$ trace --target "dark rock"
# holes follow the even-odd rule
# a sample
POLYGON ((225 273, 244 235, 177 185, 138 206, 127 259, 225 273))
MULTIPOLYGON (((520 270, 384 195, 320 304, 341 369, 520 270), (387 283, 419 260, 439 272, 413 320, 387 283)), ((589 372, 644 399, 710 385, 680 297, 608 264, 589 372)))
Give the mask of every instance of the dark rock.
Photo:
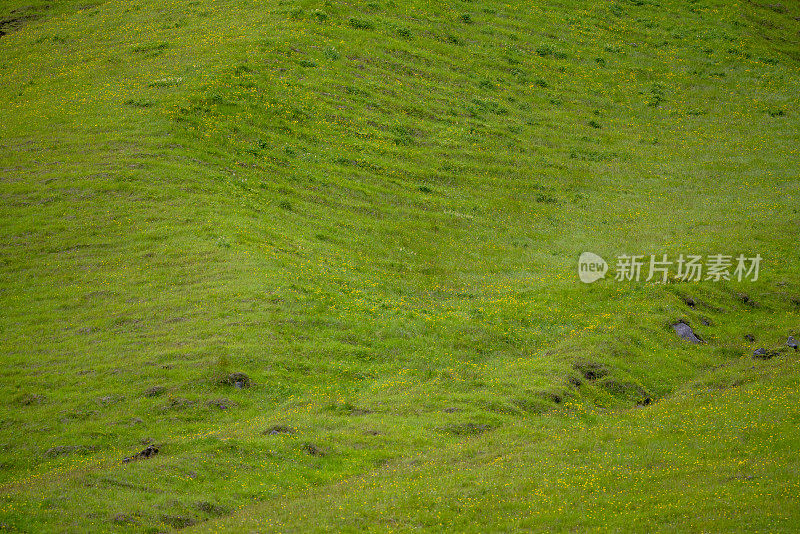
POLYGON ((122 462, 126 463, 137 460, 143 459, 147 459, 152 458, 158 454, 159 450, 155 445, 150 445, 135 455, 130 457, 124 458, 122 462))
POLYGON ((753 352, 753 356, 760 359, 768 359, 771 357, 767 351, 763 348, 758 348, 753 352))
POLYGON ((696 304, 693 298, 689 297, 685 297, 684 300, 685 304, 691 308, 695 308, 696 306, 696 304))
POLYGON ((700 320, 701 324, 705 326, 711 326, 711 320, 705 317, 702 317, 700 320))
POLYGON ((448 407, 443 410, 446 413, 456 413, 461 411, 459 408, 455 407, 448 407))
POLYGON ((786 343, 787 346, 794 349, 796 352, 798 349, 798 343, 793 336, 789 336, 786 343))
POLYGON ((686 323, 681 321, 672 325, 672 327, 678 335, 678 336, 687 341, 694 344, 698 344, 703 341, 698 337, 690 326, 686 323))
POLYGON ((751 334, 747 334, 743 337, 748 341, 751 342, 751 343, 755 341, 755 337, 751 334))

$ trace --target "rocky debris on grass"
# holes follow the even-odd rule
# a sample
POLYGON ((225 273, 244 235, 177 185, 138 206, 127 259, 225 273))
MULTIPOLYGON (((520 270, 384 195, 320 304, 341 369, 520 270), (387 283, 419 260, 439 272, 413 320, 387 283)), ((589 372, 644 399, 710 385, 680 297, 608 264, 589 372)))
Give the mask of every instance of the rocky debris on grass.
POLYGON ((744 337, 748 342, 752 342, 751 343, 755 341, 755 336, 751 334, 746 334, 744 337))
POLYGON ((712 324, 710 319, 706 317, 701 317, 700 319, 700 323, 705 326, 711 326, 711 324, 712 324))
POLYGON ((688 297, 684 297, 684 303, 691 308, 695 308, 696 307, 696 303, 694 299, 690 297, 686 296, 688 297))
POLYGON ((766 349, 761 347, 757 349, 753 352, 753 357, 759 359, 767 360, 775 357, 785 353, 791 350, 792 346, 787 342, 785 345, 774 347, 771 349, 766 349))
POLYGON ((161 395, 166 391, 166 387, 162 386, 153 386, 145 391, 144 395, 147 397, 157 397, 161 395))
POLYGON ((702 341, 696 334, 693 330, 690 325, 682 321, 673 324, 672 327, 675 331, 679 337, 691 343, 696 344, 702 343, 702 341))
POLYGON ((134 455, 123 459, 123 463, 127 463, 133 461, 143 459, 147 459, 152 458, 158 454, 159 450, 155 445, 148 445, 145 449, 134 455))
POLYGON ((230 374, 223 378, 220 382, 221 385, 225 385, 235 387, 239 389, 244 388, 248 388, 252 386, 252 382, 248 375, 244 373, 240 372, 235 372, 230 374))
POLYGON ((793 336, 789 336, 787 340, 786 345, 796 351, 798 351, 799 345, 798 347, 798 343, 793 336))
POLYGON ((604 365, 600 363, 589 361, 578 361, 573 364, 574 369, 578 370, 582 375, 584 379, 592 381, 602 378, 608 374, 609 372, 608 368, 604 365))
POLYGON ((272 426, 264 431, 263 434, 268 435, 295 434, 296 430, 286 425, 278 424, 272 426))
POLYGON ((459 408, 455 407, 448 407, 443 410, 446 413, 456 413, 461 411, 459 408))

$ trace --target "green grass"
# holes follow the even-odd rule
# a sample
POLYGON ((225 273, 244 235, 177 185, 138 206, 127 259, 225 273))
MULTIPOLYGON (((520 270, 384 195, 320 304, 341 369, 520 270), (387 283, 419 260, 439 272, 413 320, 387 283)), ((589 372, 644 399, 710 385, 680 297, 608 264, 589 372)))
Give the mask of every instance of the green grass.
POLYGON ((752 381, 741 386, 717 385, 703 389, 689 388, 651 408, 610 414, 586 411, 580 406, 569 406, 563 414, 512 426, 479 440, 466 440, 452 447, 425 451, 416 457, 395 462, 364 475, 304 492, 293 492, 226 521, 212 522, 203 530, 218 532, 220 525, 231 531, 436 531, 449 532, 522 531, 598 531, 652 532, 657 531, 795 532, 800 518, 794 505, 799 488, 794 472, 798 469, 798 434, 785 432, 800 421, 797 360, 759 365, 756 371, 734 370, 752 377, 752 381))
MULTIPOLYGON (((160 531, 214 520, 208 528, 295 529, 570 530, 792 530, 796 505, 797 415, 792 407, 775 414, 797 383, 796 354, 787 352, 767 363, 751 360, 754 347, 779 347, 798 327, 800 284, 797 249, 800 123, 793 105, 800 90, 797 8, 722 1, 508 4, 492 1, 391 3, 187 1, 84 4, 60 1, 0 38, 0 400, 0 526, 21 531, 160 531), (765 257, 759 281, 655 284, 607 281, 585 286, 577 280, 577 257, 588 249, 610 260, 620 254, 745 254, 765 257), (693 347, 677 338, 669 324, 687 320, 707 343, 693 347), (254 384, 241 390, 221 382, 231 372, 245 372, 254 384), (151 442, 160 446, 155 459, 121 463, 151 442), (689 520, 698 503, 710 507, 715 491, 726 504, 689 520), (691 384, 724 385, 723 396, 693 390, 691 384), (606 375, 590 381, 579 370, 592 363, 606 375), (268 433, 277 424, 293 431, 268 433)), ((0 19, 23 5, 5 4, 0 19)))

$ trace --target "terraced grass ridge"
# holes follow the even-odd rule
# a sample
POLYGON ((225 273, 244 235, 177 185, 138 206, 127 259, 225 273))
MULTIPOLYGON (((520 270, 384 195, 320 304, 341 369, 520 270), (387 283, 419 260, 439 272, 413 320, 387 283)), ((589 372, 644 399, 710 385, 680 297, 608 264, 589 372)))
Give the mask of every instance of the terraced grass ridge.
POLYGON ((800 356, 788 338, 800 335, 800 151, 800 3, 784 0, 455 1, 3 0, 0 14, 0 529, 13 532, 544 532, 795 532, 800 530, 800 356), (687 280, 674 271, 646 280, 650 257, 731 257, 730 275, 687 280), (589 285, 579 281, 578 257, 587 251, 609 261, 607 277, 589 285), (617 280, 621 255, 644 257, 641 279, 617 280), (761 257, 760 271, 740 280, 734 271, 738 257, 761 257), (699 344, 676 336, 677 324, 693 329, 699 344))

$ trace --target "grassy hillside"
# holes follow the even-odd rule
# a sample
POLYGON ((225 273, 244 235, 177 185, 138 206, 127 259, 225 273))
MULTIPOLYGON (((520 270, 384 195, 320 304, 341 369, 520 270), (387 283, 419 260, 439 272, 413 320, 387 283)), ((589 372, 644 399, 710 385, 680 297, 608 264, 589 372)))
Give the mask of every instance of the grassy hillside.
POLYGON ((748 529, 792 530, 797 502, 797 354, 784 346, 788 334, 799 334, 800 274, 797 252, 800 126, 795 103, 800 90, 800 9, 793 3, 698 1, 538 2, 275 2, 145 1, 5 3, 0 18, 18 20, 0 39, 0 482, 0 526, 18 531, 159 531, 189 527, 237 530, 389 529, 482 530, 601 528, 741 530, 730 516, 746 517, 748 529), (758 281, 578 282, 577 260, 586 250, 612 261, 620 254, 762 255, 758 281), (693 345, 678 338, 670 326, 681 319, 693 326, 705 343, 693 345), (727 504, 692 521, 680 519, 714 496, 727 504), (753 349, 784 347, 767 362, 751 358, 753 349), (159 448, 153 458, 122 462, 149 445, 159 448), (22 8, 38 14, 19 22, 22 8))

